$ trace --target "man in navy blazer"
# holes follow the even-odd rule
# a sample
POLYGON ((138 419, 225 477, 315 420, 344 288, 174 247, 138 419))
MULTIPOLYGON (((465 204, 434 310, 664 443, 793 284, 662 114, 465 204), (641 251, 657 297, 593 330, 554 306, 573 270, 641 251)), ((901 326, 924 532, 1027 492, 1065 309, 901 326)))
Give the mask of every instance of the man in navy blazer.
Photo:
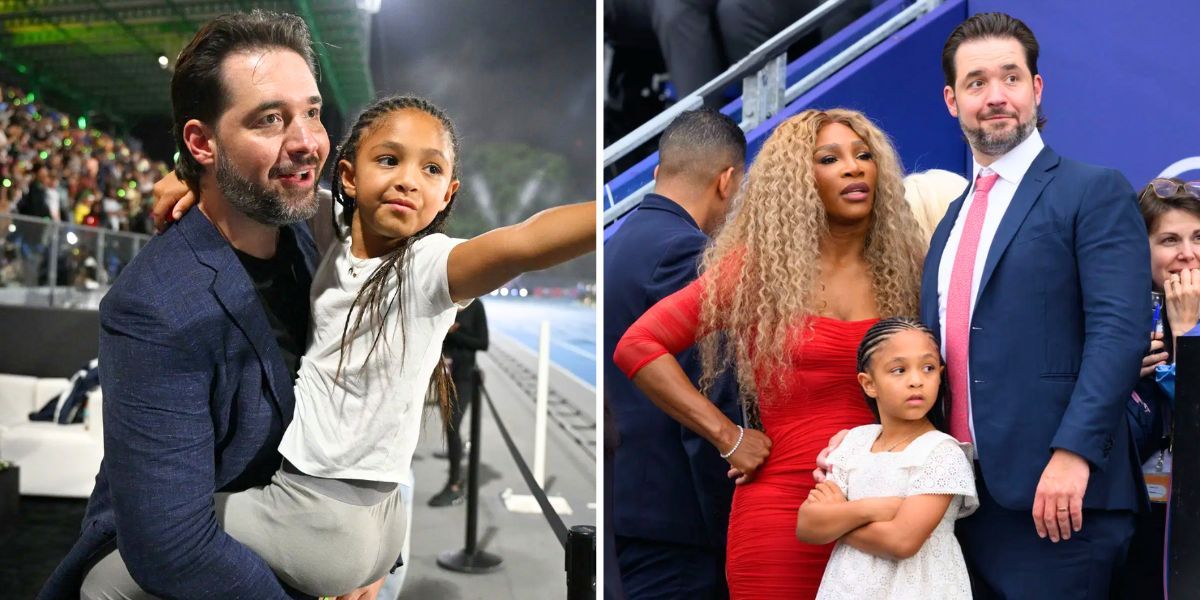
MULTIPOLYGON (((614 417, 609 423, 616 431, 605 434, 617 442, 611 458, 613 508, 606 512, 606 527, 616 541, 617 564, 606 563, 606 569, 618 569, 625 594, 632 600, 648 598, 726 598, 724 571, 725 538, 733 486, 725 476, 728 466, 713 446, 659 409, 624 376, 611 359, 617 343, 631 324, 655 303, 696 279, 700 257, 712 233, 719 228, 743 177, 746 144, 744 134, 732 119, 710 108, 685 112, 667 127, 660 139, 660 163, 655 172, 656 189, 605 243, 604 363, 607 407, 614 417)), ((726 380, 713 393, 714 405, 733 421, 740 422, 736 389, 726 380)), ((698 358, 690 349, 678 357, 694 383, 700 375, 698 358)))
POLYGON ((1141 476, 1124 411, 1147 347, 1151 312, 1146 231, 1129 184, 1118 172, 1066 159, 1044 145, 1037 127, 1043 80, 1037 70, 1038 42, 1025 24, 1001 13, 973 15, 952 32, 944 48, 945 100, 950 114, 958 119, 973 152, 972 186, 952 205, 932 237, 922 280, 921 318, 941 339, 951 386, 951 434, 974 444, 980 509, 958 523, 958 536, 973 576, 975 598, 1106 598, 1111 570, 1121 561, 1133 531, 1133 515, 1146 503, 1141 476))
POLYGON ((223 531, 214 513, 214 494, 266 484, 282 462, 277 447, 294 411, 293 380, 308 328, 307 293, 317 255, 309 230, 300 222, 313 215, 317 207, 315 182, 329 149, 328 137, 320 121, 320 101, 308 29, 297 16, 257 13, 222 17, 204 26, 180 55, 172 81, 175 133, 182 160, 176 169, 198 194, 199 206, 146 246, 119 277, 101 304, 100 365, 104 392, 105 454, 79 539, 42 590, 39 598, 88 598, 120 584, 118 577, 129 578, 146 593, 163 598, 285 598, 290 597, 263 560, 223 531))

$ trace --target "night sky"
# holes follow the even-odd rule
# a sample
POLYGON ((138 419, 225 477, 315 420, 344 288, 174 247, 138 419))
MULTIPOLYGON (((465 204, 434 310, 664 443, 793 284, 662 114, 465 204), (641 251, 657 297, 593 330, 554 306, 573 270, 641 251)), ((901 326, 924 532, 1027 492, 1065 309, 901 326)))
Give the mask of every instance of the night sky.
POLYGON ((409 93, 425 96, 448 111, 455 121, 464 147, 474 144, 518 142, 566 157, 569 167, 569 193, 582 200, 595 195, 596 13, 593 0, 536 0, 496 2, 484 0, 446 0, 432 3, 422 0, 383 0, 381 11, 374 18, 371 45, 371 68, 378 94, 409 93))

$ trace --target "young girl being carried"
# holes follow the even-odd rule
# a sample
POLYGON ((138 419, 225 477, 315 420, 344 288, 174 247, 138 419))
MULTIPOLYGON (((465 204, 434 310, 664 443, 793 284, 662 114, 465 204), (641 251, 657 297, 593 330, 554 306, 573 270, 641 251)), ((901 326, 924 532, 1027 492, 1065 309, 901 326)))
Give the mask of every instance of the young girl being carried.
POLYGON ((944 420, 943 365, 933 334, 916 320, 890 317, 870 327, 859 347, 857 357, 858 378, 869 404, 881 423, 853 428, 829 458, 831 469, 828 480, 817 485, 798 511, 797 537, 806 543, 823 544, 838 540, 821 582, 818 599, 878 599, 901 600, 970 599, 971 589, 965 562, 954 534, 955 519, 971 514, 978 505, 969 450, 934 425, 944 420))
MULTIPOLYGON (((449 379, 441 364, 441 347, 459 308, 527 271, 543 269, 595 250, 595 202, 549 208, 518 225, 497 229, 469 240, 452 239, 441 233, 459 186, 457 133, 447 114, 426 100, 406 95, 378 99, 361 114, 337 152, 332 198, 343 208, 330 236, 328 214, 319 214, 312 228, 324 255, 313 279, 311 294, 312 333, 298 373, 294 416, 278 448, 285 461, 268 486, 217 496, 217 513, 226 531, 267 561, 280 579, 302 592, 323 597, 341 594, 379 580, 399 557, 407 525, 397 485, 406 482, 421 428, 422 409, 428 390, 435 391, 444 413, 449 411, 449 379)), ((185 190, 161 189, 160 203, 184 196, 185 190)), ((175 207, 177 213, 191 205, 187 198, 175 207)))

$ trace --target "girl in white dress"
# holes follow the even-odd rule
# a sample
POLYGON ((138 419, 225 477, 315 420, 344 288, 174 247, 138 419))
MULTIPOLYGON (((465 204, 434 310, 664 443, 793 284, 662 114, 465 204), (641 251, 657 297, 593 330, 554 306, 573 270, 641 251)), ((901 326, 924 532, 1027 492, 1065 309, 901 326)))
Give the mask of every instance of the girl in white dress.
POLYGON ((945 421, 943 362, 933 334, 919 322, 904 317, 881 320, 866 333, 858 351, 858 379, 881 424, 854 427, 828 458, 831 468, 828 480, 817 485, 799 510, 796 536, 805 543, 822 544, 838 540, 818 591, 817 599, 914 599, 927 600, 972 598, 966 565, 954 533, 954 521, 973 512, 977 504, 969 445, 962 445, 934 425, 945 421))

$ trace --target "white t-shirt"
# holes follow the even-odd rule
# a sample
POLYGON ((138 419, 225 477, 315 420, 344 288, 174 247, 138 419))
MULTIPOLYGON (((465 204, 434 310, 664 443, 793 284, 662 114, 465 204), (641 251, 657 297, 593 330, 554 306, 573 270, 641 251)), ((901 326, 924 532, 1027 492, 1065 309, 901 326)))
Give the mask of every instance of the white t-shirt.
MULTIPOLYGON (((459 309, 449 296, 446 260, 452 248, 463 241, 435 233, 414 242, 402 266, 405 278, 401 301, 405 304, 403 330, 398 325, 398 305, 388 303, 395 292, 398 281, 393 272, 386 289, 384 333, 367 362, 363 363, 379 329, 369 309, 342 358, 342 338, 347 316, 361 287, 382 259, 359 259, 350 255, 350 240, 332 242, 314 276, 311 294, 312 328, 307 351, 302 360, 295 388, 296 404, 292 423, 285 432, 279 449, 283 456, 306 474, 329 478, 370 480, 402 483, 408 480, 430 379, 440 359, 442 343, 459 309), (342 363, 341 376, 336 378, 340 359, 342 363)), ((350 329, 359 309, 355 306, 350 329)))

